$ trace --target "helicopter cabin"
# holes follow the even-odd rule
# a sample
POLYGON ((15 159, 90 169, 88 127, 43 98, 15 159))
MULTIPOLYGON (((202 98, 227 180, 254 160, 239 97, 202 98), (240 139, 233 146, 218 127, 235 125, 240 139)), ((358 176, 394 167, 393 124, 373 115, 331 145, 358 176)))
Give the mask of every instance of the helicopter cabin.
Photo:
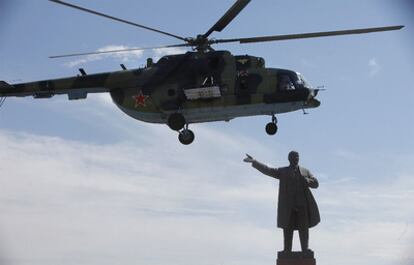
MULTIPOLYGON (((246 55, 238 56, 233 56, 227 52, 219 52, 212 52, 207 55, 207 60, 210 74, 204 75, 202 81, 201 85, 195 88, 190 88, 184 90, 186 98, 189 100, 210 99, 218 98, 222 96, 220 88, 218 84, 218 76, 223 75, 223 64, 227 62, 228 64, 229 59, 233 59, 235 63, 236 72, 238 73, 239 85, 243 91, 243 86, 247 88, 248 86, 248 74, 250 69, 264 68, 265 62, 263 58, 246 55), (219 69, 221 70, 221 74, 217 75, 217 71, 219 69)), ((228 76, 232 76, 231 74, 228 76)))
POLYGON ((268 76, 268 72, 265 68, 265 62, 264 58, 247 55, 233 55, 227 51, 212 51, 207 53, 189 52, 182 54, 164 56, 156 63, 151 68, 152 75, 144 84, 153 95, 153 98, 163 98, 164 100, 158 104, 164 110, 173 110, 182 107, 184 103, 200 106, 211 104, 211 100, 220 99, 216 104, 223 104, 223 100, 227 102, 232 101, 238 105, 251 103, 251 97, 267 85, 266 76, 268 76), (159 89, 152 89, 157 86, 159 89))

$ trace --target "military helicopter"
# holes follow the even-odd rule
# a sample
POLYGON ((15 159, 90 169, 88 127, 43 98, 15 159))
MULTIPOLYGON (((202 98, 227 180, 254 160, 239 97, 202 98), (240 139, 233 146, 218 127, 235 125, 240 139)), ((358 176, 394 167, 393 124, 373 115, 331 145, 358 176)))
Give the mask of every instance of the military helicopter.
POLYGON ((193 50, 184 54, 164 56, 157 63, 148 58, 146 67, 129 70, 122 65, 122 70, 108 73, 88 74, 81 68, 80 75, 73 77, 16 84, 9 84, 0 80, 0 96, 4 99, 12 96, 19 97, 32 96, 36 98, 49 98, 55 95, 66 94, 70 100, 86 99, 88 93, 109 93, 114 103, 126 114, 134 118, 145 122, 166 124, 173 130, 177 131, 179 140, 184 145, 192 144, 195 135, 189 128, 189 124, 216 121, 228 121, 237 117, 260 115, 268 115, 272 119, 265 127, 267 134, 274 135, 278 131, 276 114, 319 107, 320 103, 316 98, 319 89, 311 86, 300 73, 286 69, 266 68, 264 58, 246 55, 233 55, 228 51, 216 51, 211 46, 216 44, 237 42, 241 44, 344 35, 396 30, 401 29, 405 26, 393 26, 297 34, 225 39, 213 39, 209 36, 214 32, 220 32, 249 4, 250 0, 237 0, 231 7, 206 33, 191 37, 184 37, 142 25, 59 0, 48 0, 58 4, 112 20, 172 37, 181 41, 181 43, 156 47, 80 53, 53 56, 49 58, 57 58, 150 49, 181 47, 189 47, 193 50))

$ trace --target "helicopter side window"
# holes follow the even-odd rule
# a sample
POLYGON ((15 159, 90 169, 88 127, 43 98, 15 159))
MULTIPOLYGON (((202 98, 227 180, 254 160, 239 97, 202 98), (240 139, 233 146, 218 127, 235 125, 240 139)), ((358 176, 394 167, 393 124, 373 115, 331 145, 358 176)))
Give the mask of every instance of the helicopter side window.
POLYGON ((287 91, 296 89, 291 79, 288 75, 281 75, 279 80, 278 89, 278 90, 283 91, 287 91))

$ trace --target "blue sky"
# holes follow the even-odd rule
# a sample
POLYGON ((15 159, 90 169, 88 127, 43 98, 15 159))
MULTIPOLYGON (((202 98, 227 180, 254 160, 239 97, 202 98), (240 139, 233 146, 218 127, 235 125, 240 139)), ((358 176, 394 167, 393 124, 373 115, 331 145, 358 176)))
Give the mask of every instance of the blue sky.
MULTIPOLYGON (((270 138, 263 130, 270 117, 255 117, 235 119, 229 123, 221 122, 192 125, 197 140, 190 146, 180 146, 175 133, 166 126, 148 124, 133 120, 119 111, 106 95, 89 95, 87 100, 70 102, 63 95, 47 100, 35 100, 31 98, 8 98, 0 111, 0 188, 0 258, 4 264, 164 264, 167 260, 171 264, 273 264, 277 250, 282 249, 282 233, 276 227, 277 182, 262 175, 242 162, 245 152, 274 167, 287 165, 287 152, 296 148, 301 154, 301 164, 311 170, 322 185, 313 192, 321 208, 322 223, 311 231, 311 247, 315 250, 319 264, 413 264, 414 212, 411 202, 414 198, 414 130, 412 109, 413 87, 413 9, 409 1, 366 0, 362 1, 252 1, 223 32, 213 34, 217 38, 245 37, 405 24, 403 31, 373 34, 246 45, 219 45, 215 49, 229 49, 235 54, 248 54, 265 57, 267 67, 280 67, 300 71, 314 86, 323 85, 328 89, 319 95, 322 105, 305 116, 300 112, 279 115, 279 134, 270 138)), ((49 55, 103 49, 113 46, 130 47, 175 44, 174 39, 72 10, 47 1, 18 0, 0 2, 0 79, 12 83, 76 75, 80 66, 90 73, 117 70, 122 62, 130 69, 144 65, 147 57, 159 58, 166 52, 150 51, 120 56, 57 60, 48 59, 49 55)), ((207 30, 232 5, 234 1, 128 1, 91 0, 71 2, 183 36, 194 36, 207 30)))

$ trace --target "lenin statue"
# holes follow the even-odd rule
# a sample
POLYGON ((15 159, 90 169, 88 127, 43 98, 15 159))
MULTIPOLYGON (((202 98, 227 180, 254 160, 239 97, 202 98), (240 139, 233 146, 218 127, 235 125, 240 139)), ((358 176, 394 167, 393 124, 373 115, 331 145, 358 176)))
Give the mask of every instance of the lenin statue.
POLYGON ((264 174, 279 180, 279 189, 277 226, 283 229, 284 233, 284 249, 283 253, 287 254, 292 252, 292 243, 294 230, 298 230, 301 244, 302 253, 313 253, 309 248, 309 228, 317 225, 320 221, 320 214, 315 200, 309 188, 318 188, 319 185, 317 179, 306 169, 298 165, 299 161, 299 152, 291 151, 288 156, 290 165, 286 167, 276 168, 269 167, 257 161, 249 155, 243 161, 252 164, 252 166, 264 174))

